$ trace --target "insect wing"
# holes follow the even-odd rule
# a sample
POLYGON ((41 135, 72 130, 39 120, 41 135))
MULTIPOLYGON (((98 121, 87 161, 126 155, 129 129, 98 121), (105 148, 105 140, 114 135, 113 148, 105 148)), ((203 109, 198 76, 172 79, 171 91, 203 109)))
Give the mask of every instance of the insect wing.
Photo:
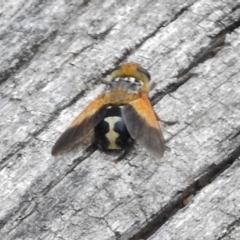
POLYGON ((156 158, 160 158, 163 156, 165 148, 164 138, 154 111, 150 102, 146 94, 141 94, 141 96, 137 99, 124 106, 122 109, 122 115, 128 130, 132 138, 136 140, 140 144, 151 154, 156 158))
POLYGON ((85 138, 101 120, 102 119, 104 115, 106 110, 105 106, 104 95, 101 95, 88 105, 85 109, 74 121, 59 138, 56 142, 52 149, 52 155, 56 155, 60 152, 65 150, 71 147, 85 138))

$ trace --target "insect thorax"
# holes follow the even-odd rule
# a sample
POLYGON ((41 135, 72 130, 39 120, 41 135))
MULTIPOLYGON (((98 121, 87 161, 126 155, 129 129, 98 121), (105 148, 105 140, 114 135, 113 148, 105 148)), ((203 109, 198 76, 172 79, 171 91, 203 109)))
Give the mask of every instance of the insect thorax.
POLYGON ((108 91, 113 91, 117 89, 121 89, 121 90, 126 92, 129 93, 138 93, 142 88, 143 84, 144 83, 132 77, 120 77, 111 81, 107 88, 108 91))

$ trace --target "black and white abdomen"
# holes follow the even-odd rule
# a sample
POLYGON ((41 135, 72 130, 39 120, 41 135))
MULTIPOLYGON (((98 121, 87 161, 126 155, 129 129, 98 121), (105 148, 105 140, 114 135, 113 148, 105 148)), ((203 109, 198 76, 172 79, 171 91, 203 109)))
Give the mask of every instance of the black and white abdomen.
POLYGON ((130 135, 122 118, 121 111, 121 106, 117 106, 112 105, 114 106, 108 106, 105 114, 103 118, 94 129, 95 138, 97 142, 98 148, 104 151, 109 151, 113 150, 113 151, 125 149, 125 148, 129 147, 129 145, 133 143, 133 141, 130 135))

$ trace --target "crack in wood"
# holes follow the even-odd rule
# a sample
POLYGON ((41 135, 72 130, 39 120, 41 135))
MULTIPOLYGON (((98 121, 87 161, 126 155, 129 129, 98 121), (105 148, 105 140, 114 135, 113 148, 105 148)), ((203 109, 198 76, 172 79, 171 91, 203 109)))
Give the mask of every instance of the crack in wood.
POLYGON ((215 56, 225 45, 225 39, 227 34, 232 32, 237 28, 240 26, 240 20, 236 22, 235 22, 227 27, 216 35, 212 40, 208 47, 203 50, 198 54, 194 57, 194 59, 189 65, 187 68, 180 70, 176 77, 176 78, 180 79, 176 82, 172 83, 168 85, 161 91, 154 94, 151 99, 152 103, 155 104, 168 94, 172 93, 189 80, 190 80, 192 76, 196 76, 196 74, 190 72, 193 68, 211 58, 215 57, 215 56))
POLYGON ((36 43, 33 44, 30 49, 28 48, 22 50, 19 54, 20 55, 15 55, 13 58, 18 60, 14 66, 9 68, 2 72, 0 72, 0 84, 4 83, 9 78, 14 74, 15 74, 21 69, 25 68, 29 65, 31 61, 38 52, 39 50, 44 44, 49 43, 49 41, 53 41, 57 36, 57 30, 56 30, 51 33, 45 38, 40 40, 39 38, 36 43))
MULTIPOLYGON (((222 173, 237 160, 240 155, 240 144, 229 156, 218 165, 214 164, 207 169, 199 178, 190 185, 184 191, 180 192, 173 198, 171 203, 165 206, 165 209, 161 210, 160 214, 152 217, 152 220, 148 220, 148 224, 137 233, 129 240, 147 239, 157 231, 166 222, 178 211, 185 207, 184 201, 188 196, 192 195, 196 195, 202 189, 206 186, 211 183, 222 173)), ((233 226, 235 224, 230 224, 233 226)))
POLYGON ((23 143, 18 143, 19 146, 16 150, 16 146, 15 149, 14 147, 15 151, 10 153, 1 160, 0 169, 1 170, 6 166, 8 161, 12 156, 16 154, 23 149, 31 142, 33 138, 35 138, 45 130, 51 122, 52 122, 59 116, 60 112, 76 103, 80 98, 84 95, 85 91, 81 91, 80 93, 73 98, 72 99, 71 101, 59 108, 54 111, 49 118, 41 128, 36 131, 32 133, 32 137, 30 137, 27 141, 23 143))
MULTIPOLYGON (((40 192, 39 193, 37 198, 32 200, 31 202, 34 202, 34 207, 26 214, 16 219, 15 222, 14 228, 11 229, 7 234, 8 234, 19 225, 20 225, 22 221, 32 215, 36 211, 38 206, 42 201, 37 201, 37 199, 41 199, 42 197, 46 195, 58 184, 67 176, 72 172, 73 172, 76 167, 83 161, 89 157, 93 153, 92 149, 89 149, 89 151, 87 151, 79 157, 73 160, 72 164, 69 167, 64 174, 61 174, 61 176, 57 178, 56 178, 52 181, 40 192)), ((22 204, 19 204, 18 210, 17 212, 21 215, 20 213, 23 212, 24 204, 28 203, 27 199, 31 196, 31 193, 27 192, 22 197, 22 204)), ((15 212, 5 216, 4 219, 0 219, 0 229, 2 229, 8 221, 12 217, 16 215, 16 212, 15 212)), ((30 187, 29 187, 30 190, 34 188, 30 187)), ((39 177, 40 180, 43 177, 39 177)), ((38 181, 37 179, 36 182, 38 181)))
MULTIPOLYGON (((164 21, 158 26, 149 34, 141 39, 141 41, 134 46, 128 49, 125 49, 125 50, 120 58, 119 57, 115 63, 114 62, 114 67, 119 65, 122 64, 125 59, 131 54, 141 47, 145 42, 153 37, 157 34, 160 29, 167 26, 173 22, 178 18, 191 7, 194 3, 193 1, 193 3, 186 6, 179 10, 180 11, 176 13, 173 19, 172 19, 168 22, 169 21, 164 21)), ((105 73, 107 76, 114 68, 107 70, 105 73)))
POLYGON ((239 226, 240 224, 240 218, 237 219, 228 225, 226 230, 221 237, 219 237, 215 240, 220 240, 224 239, 228 236, 229 236, 230 233, 235 230, 236 225, 239 226))
POLYGON ((193 77, 196 76, 197 76, 197 74, 189 72, 187 73, 181 77, 180 77, 178 81, 168 84, 165 88, 160 91, 157 91, 150 99, 153 105, 154 105, 158 102, 164 97, 169 94, 173 93, 174 92, 181 86, 193 77))

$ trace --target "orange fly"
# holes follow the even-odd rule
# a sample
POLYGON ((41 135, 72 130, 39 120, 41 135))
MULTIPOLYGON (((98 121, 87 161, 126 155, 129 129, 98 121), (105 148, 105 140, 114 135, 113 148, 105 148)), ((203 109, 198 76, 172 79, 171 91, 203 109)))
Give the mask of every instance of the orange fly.
POLYGON ((62 151, 67 149, 78 143, 90 138, 90 147, 96 149, 106 152, 120 152, 117 161, 125 157, 132 147, 135 141, 144 147, 150 154, 156 158, 160 158, 164 155, 165 145, 163 135, 160 126, 158 122, 160 119, 155 112, 148 97, 150 89, 150 75, 148 71, 143 68, 138 64, 132 63, 127 63, 113 70, 110 76, 110 81, 107 85, 106 90, 86 107, 74 121, 58 139, 52 149, 52 155, 56 155, 62 151))

